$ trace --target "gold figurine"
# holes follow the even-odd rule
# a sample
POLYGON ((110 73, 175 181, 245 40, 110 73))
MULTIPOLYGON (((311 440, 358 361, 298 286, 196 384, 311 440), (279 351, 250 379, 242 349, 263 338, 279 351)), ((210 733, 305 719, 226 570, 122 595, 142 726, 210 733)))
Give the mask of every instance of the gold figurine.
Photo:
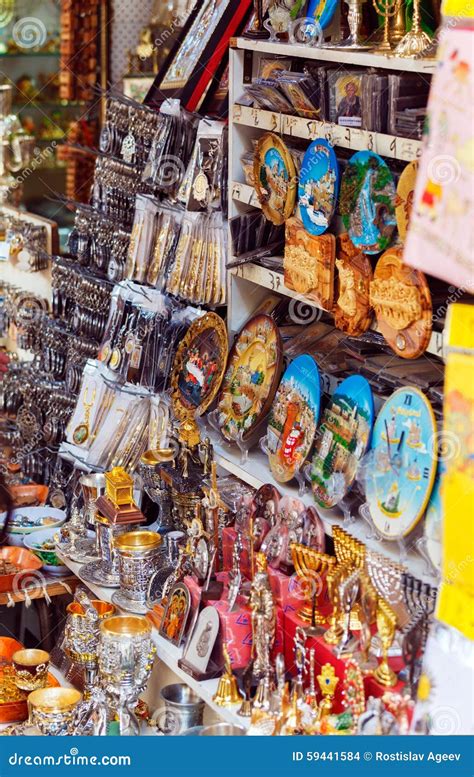
POLYGON ((327 663, 321 667, 321 673, 317 677, 318 683, 323 697, 319 703, 317 719, 319 722, 330 714, 332 709, 335 691, 339 680, 335 673, 334 667, 329 663, 327 663))
POLYGON ((219 706, 228 707, 236 704, 242 701, 243 697, 238 687, 237 681, 233 673, 229 654, 226 643, 223 646, 223 652, 225 672, 220 678, 216 694, 213 697, 213 701, 219 706))
POLYGON ((256 571, 251 585, 249 602, 251 611, 252 635, 252 657, 254 661, 254 676, 260 678, 266 675, 270 668, 270 653, 275 639, 276 621, 276 610, 267 570, 267 560, 265 554, 259 551, 256 555, 256 571))
POLYGON ((374 673, 374 677, 379 683, 385 687, 394 687, 397 683, 397 676, 388 664, 388 652, 393 642, 396 629, 396 614, 390 606, 384 599, 380 598, 378 601, 376 619, 378 632, 382 646, 382 661, 374 673))

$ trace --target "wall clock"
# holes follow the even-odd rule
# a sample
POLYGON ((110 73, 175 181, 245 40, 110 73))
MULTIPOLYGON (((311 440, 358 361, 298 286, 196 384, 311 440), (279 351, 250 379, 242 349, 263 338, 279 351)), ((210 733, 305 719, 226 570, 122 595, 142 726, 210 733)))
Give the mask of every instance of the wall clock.
POLYGON ((303 224, 306 230, 312 235, 321 235, 327 230, 335 211, 339 184, 339 167, 333 147, 325 140, 320 138, 311 143, 304 156, 299 176, 298 195, 298 203, 303 224))
POLYGON ((303 354, 292 361, 284 373, 271 409, 267 429, 266 446, 271 471, 277 481, 284 482, 291 480, 300 469, 310 451, 314 438, 319 417, 321 396, 319 370, 313 358, 307 354, 303 354))
POLYGON ((395 391, 382 407, 375 422, 372 439, 373 460, 367 468, 366 483, 366 499, 374 525, 383 536, 390 540, 397 540, 406 535, 413 529, 424 514, 433 486, 437 466, 436 455, 437 446, 436 423, 431 404, 422 392, 412 387, 405 387, 395 391))
POLYGON ((370 303, 376 314, 378 329, 398 356, 409 359, 416 358, 426 350, 430 340, 432 329, 432 311, 431 294, 424 273, 414 269, 403 263, 403 249, 399 247, 387 249, 378 260, 370 286, 370 303))
POLYGON ((296 194, 296 171, 293 159, 283 140, 277 135, 273 133, 265 133, 256 144, 254 159, 254 177, 256 194, 266 218, 276 225, 283 224, 292 214, 295 206, 296 194))
POLYGON ((227 366, 218 402, 217 420, 222 433, 228 440, 235 440, 239 435, 243 440, 247 440, 257 433, 259 425, 269 410, 277 389, 282 369, 282 346, 280 332, 274 320, 269 315, 259 314, 250 319, 237 336, 229 355, 227 366))
POLYGON ((211 405, 219 390, 225 370, 228 346, 226 325, 220 317, 213 313, 206 313, 191 324, 176 352, 172 373, 172 400, 175 417, 182 422, 181 430, 186 438, 185 442, 191 445, 197 444, 199 437, 195 421, 211 405))
POLYGON ((323 412, 321 424, 318 430, 311 465, 311 479, 314 498, 318 505, 327 509, 334 507, 346 494, 353 484, 359 463, 368 448, 374 420, 374 405, 371 387, 366 379, 359 375, 352 375, 343 381, 334 392, 328 405, 323 412))
POLYGON ((389 246, 396 223, 395 214, 395 187, 392 173, 382 158, 372 151, 363 150, 355 153, 348 161, 341 181, 340 204, 340 211, 343 223, 354 245, 366 254, 375 254, 384 250, 389 246))

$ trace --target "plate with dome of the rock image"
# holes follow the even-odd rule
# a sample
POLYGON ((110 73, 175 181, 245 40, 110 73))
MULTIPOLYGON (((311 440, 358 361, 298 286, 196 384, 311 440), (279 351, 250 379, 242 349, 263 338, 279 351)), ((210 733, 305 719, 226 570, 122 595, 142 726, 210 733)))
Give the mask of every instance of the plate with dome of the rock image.
POLYGON ((339 204, 339 209, 343 223, 354 246, 365 254, 377 254, 386 249, 390 244, 396 224, 395 206, 396 200, 396 192, 393 176, 388 166, 380 156, 372 151, 363 150, 355 153, 348 161, 342 177, 339 204))
POLYGON ((257 434, 258 428, 271 407, 281 377, 282 363, 282 346, 280 333, 277 325, 270 315, 257 314, 248 321, 237 336, 228 358, 227 366, 218 400, 217 421, 222 434, 228 441, 248 440, 257 434))
POLYGON ((286 482, 292 479, 302 466, 310 451, 314 438, 319 417, 321 394, 319 370, 313 358, 305 353, 292 360, 284 373, 271 409, 268 422, 266 444, 270 468, 277 482, 286 482))
POLYGON ((372 390, 367 380, 362 375, 352 375, 347 378, 335 389, 329 402, 322 414, 321 423, 317 432, 311 463, 310 474, 314 499, 321 508, 330 509, 336 506, 344 497, 350 489, 356 477, 359 463, 369 446, 374 419, 374 406, 372 390))
POLYGON ((306 230, 313 235, 323 234, 328 228, 335 211, 339 184, 339 167, 334 149, 326 140, 319 138, 312 142, 306 151, 302 162, 299 176, 298 201, 301 219, 306 230))

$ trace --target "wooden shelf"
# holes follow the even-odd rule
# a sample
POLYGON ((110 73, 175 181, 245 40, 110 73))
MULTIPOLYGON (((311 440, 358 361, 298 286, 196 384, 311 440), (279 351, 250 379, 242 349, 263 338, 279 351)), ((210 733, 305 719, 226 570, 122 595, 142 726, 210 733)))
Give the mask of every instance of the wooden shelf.
POLYGON ((378 54, 369 50, 365 51, 348 50, 343 48, 333 49, 286 43, 273 43, 266 40, 255 41, 243 38, 234 39, 234 48, 244 50, 256 52, 260 54, 268 54, 329 62, 333 62, 340 65, 354 65, 404 71, 416 72, 429 75, 435 72, 437 64, 436 59, 429 58, 419 59, 403 58, 378 54))
MULTIPOLYGON (((80 581, 74 574, 68 576, 43 578, 45 583, 44 587, 49 597, 53 597, 66 594, 68 593, 66 585, 70 588, 73 593, 80 581)), ((25 591, 20 590, 13 592, 4 592, 0 593, 0 605, 6 605, 12 600, 16 603, 25 601, 25 591)), ((44 598, 44 592, 42 584, 41 585, 27 586, 26 592, 31 600, 44 598)))
MULTIPOLYGON (((286 287, 284 281, 284 273, 276 270, 271 270, 263 267, 257 264, 249 263, 233 268, 229 271, 234 278, 245 280, 272 291, 292 298, 298 300, 300 303, 309 305, 320 310, 325 310, 317 302, 298 293, 286 287)), ((443 332, 433 332, 426 352, 443 359, 444 350, 443 332)), ((375 322, 371 328, 377 332, 377 326, 375 322)))
POLYGON ((371 150, 384 157, 408 162, 417 159, 421 156, 422 141, 389 135, 356 128, 344 127, 331 122, 322 122, 241 105, 235 103, 232 108, 232 120, 235 124, 303 139, 309 141, 322 137, 335 146, 356 151, 361 150, 371 150))

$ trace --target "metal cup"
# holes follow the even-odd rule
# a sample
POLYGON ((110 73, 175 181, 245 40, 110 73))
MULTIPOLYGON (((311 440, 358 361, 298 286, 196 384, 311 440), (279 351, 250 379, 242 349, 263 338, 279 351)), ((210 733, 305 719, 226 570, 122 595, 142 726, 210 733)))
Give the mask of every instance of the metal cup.
POLYGON ((28 697, 28 703, 31 724, 38 728, 42 735, 48 736, 69 735, 73 733, 73 728, 75 708, 82 698, 82 694, 75 689, 58 687, 60 688, 46 688, 33 691, 28 697))
POLYGON ((164 734, 173 735, 178 735, 187 730, 203 724, 204 702, 187 684, 169 684, 161 689, 160 695, 165 704, 165 709, 164 720, 160 727, 164 734))
POLYGON ((48 671, 50 656, 48 652, 36 649, 23 649, 15 652, 12 657, 12 662, 14 670, 14 680, 15 684, 20 690, 31 691, 45 687, 47 683, 48 671))
POLYGON ((184 543, 185 537, 184 532, 180 531, 172 531, 165 535, 165 546, 167 559, 170 565, 173 565, 178 560, 179 550, 180 545, 184 543))

